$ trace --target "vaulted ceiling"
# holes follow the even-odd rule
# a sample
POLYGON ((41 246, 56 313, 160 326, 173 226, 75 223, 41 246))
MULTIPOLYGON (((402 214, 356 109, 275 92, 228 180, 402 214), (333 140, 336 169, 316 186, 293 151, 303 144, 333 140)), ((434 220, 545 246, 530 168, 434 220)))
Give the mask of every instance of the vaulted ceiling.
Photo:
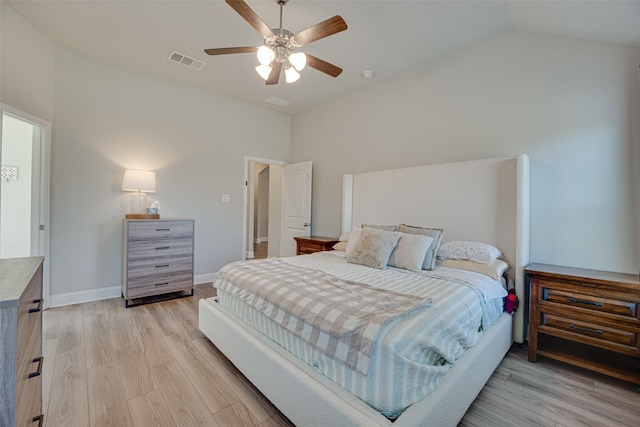
MULTIPOLYGON (((499 34, 516 30, 536 32, 640 48, 640 0, 626 1, 603 0, 599 1, 463 1, 455 0, 369 1, 291 0, 284 8, 283 27, 295 33, 334 15, 341 15, 348 24, 348 30, 298 49, 342 67, 345 71, 335 79, 310 68, 304 69, 297 83, 266 86, 253 69, 258 63, 253 53, 209 57, 202 51, 206 48, 262 45, 263 38, 222 0, 129 1, 125 0, 99 1, 47 1, 4 0, 18 13, 57 44, 96 58, 212 90, 230 97, 287 114, 293 114, 329 99, 359 88, 499 34), (206 63, 200 71, 167 60, 173 50, 206 63), (284 107, 265 101, 270 97, 289 102, 284 107), (362 77, 363 70, 372 70, 376 73, 372 79, 362 77)), ((248 4, 269 27, 278 28, 279 8, 275 0, 245 0, 248 4)))

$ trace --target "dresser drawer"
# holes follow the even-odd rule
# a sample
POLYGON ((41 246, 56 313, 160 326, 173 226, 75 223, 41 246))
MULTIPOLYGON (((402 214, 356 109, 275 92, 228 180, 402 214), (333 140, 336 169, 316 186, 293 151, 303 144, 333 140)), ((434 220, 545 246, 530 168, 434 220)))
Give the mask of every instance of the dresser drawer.
POLYGON ((182 257, 172 257, 136 260, 128 262, 128 279, 130 283, 135 279, 146 278, 160 274, 161 275, 171 274, 179 272, 191 272, 193 265, 193 257, 189 254, 182 257))
POLYGON ((157 239, 183 237, 193 237, 193 221, 132 221, 128 223, 129 229, 129 237, 131 240, 142 239, 157 239))
POLYGON ((43 362, 42 353, 42 332, 41 313, 35 313, 37 318, 35 326, 30 337, 26 352, 25 357, 18 369, 18 374, 16 384, 16 426, 30 426, 33 417, 41 414, 41 383, 43 362))
POLYGON ((20 367, 27 354, 28 345, 34 330, 39 322, 42 303, 42 268, 40 267, 28 285, 20 300, 18 311, 18 320, 17 324, 18 328, 17 343, 17 366, 20 367))
POLYGON ((191 271, 186 272, 180 272, 172 274, 168 274, 149 276, 129 281, 126 298, 137 298, 143 296, 155 295, 189 289, 193 288, 193 276, 191 271))
POLYGON ((130 242, 128 247, 127 258, 130 261, 135 259, 150 258, 184 255, 190 255, 193 251, 193 239, 189 238, 181 238, 179 239, 139 240, 130 242))
POLYGON ((552 288, 553 284, 541 280, 539 286, 545 289, 541 299, 547 301, 572 307, 578 307, 591 310, 595 312, 613 314, 630 318, 636 320, 640 324, 638 305, 638 301, 625 301, 594 295, 590 295, 584 292, 569 292, 552 288))

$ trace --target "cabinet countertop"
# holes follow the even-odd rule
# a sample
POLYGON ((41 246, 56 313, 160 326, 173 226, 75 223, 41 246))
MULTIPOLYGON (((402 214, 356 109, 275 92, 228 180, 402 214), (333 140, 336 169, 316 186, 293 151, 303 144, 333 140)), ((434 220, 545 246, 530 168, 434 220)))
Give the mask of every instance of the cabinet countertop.
POLYGON ((36 271, 42 263, 45 257, 34 257, 3 259, 0 260, 0 307, 17 306, 20 298, 25 288, 29 283, 36 271))

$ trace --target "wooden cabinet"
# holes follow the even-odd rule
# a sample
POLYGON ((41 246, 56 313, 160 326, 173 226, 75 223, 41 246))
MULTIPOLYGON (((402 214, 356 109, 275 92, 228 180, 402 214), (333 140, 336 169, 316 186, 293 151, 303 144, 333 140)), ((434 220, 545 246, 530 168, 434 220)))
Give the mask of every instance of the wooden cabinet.
POLYGON ((41 309, 43 304, 42 291, 42 257, 32 257, 28 258, 6 259, 0 260, 0 426, 14 426, 23 427, 41 425, 43 420, 42 405, 42 383, 41 370, 43 365, 42 346, 42 320, 41 309))
POLYGON ((640 385, 640 283, 638 275, 624 274, 540 264, 533 264, 524 269, 530 285, 530 299, 529 360, 533 362, 541 355, 595 371, 640 385))
POLYGON ((325 251, 331 251, 334 245, 338 243, 339 240, 335 238, 318 236, 312 236, 310 237, 294 237, 297 245, 296 255, 309 254, 316 252, 325 251))
POLYGON ((129 301, 133 299, 182 291, 190 291, 193 296, 193 259, 194 237, 194 221, 183 219, 135 220, 125 219, 123 223, 122 294, 125 299, 125 306, 129 308, 129 301))

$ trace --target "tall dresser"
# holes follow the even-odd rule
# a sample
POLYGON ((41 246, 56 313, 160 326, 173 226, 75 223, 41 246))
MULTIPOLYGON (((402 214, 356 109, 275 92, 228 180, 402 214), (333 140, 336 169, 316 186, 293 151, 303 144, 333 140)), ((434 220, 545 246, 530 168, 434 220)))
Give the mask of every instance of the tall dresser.
POLYGON ((42 349, 42 320, 41 309, 43 304, 42 291, 42 275, 43 257, 31 257, 27 258, 0 259, 0 426, 14 427, 41 426, 44 418, 42 411, 42 388, 41 371, 43 362, 42 349))
POLYGON ((190 290, 193 296, 193 262, 194 240, 194 221, 190 219, 171 219, 141 220, 125 219, 123 223, 122 294, 125 299, 125 306, 129 307, 129 301, 133 299, 190 290))

